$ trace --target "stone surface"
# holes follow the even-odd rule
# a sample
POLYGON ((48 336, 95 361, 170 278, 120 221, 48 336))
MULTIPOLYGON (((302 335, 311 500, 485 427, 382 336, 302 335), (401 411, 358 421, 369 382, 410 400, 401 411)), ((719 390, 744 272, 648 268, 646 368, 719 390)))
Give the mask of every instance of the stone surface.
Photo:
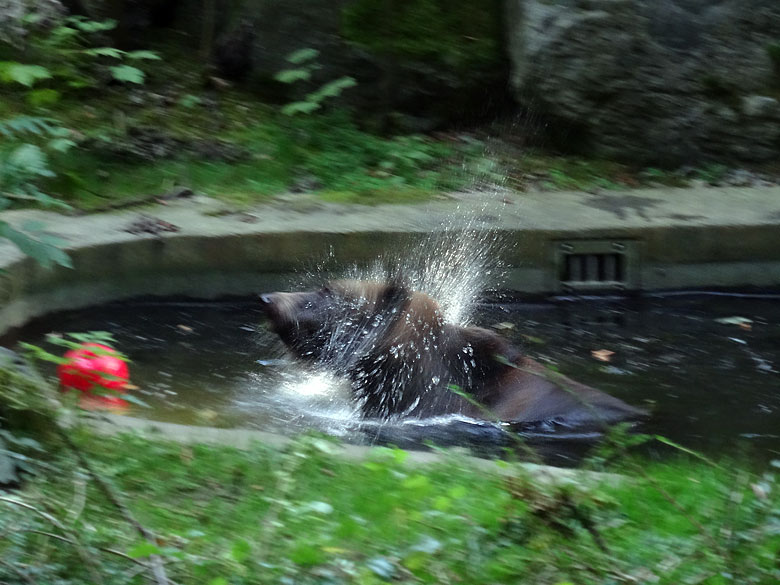
POLYGON ((770 46, 780 40, 780 2, 773 0, 532 0, 508 0, 508 38, 513 68, 512 82, 520 102, 558 127, 564 140, 596 155, 646 163, 683 164, 711 158, 765 161, 780 155, 780 111, 777 99, 780 86, 780 69, 770 56, 770 46))
POLYGON ((230 294, 243 295, 289 288, 316 267, 316 277, 343 276, 356 266, 369 266, 390 253, 418 257, 420 248, 432 245, 431 235, 449 229, 490 231, 497 244, 489 253, 499 255, 507 274, 498 287, 525 293, 550 293, 560 289, 553 255, 563 241, 600 239, 638 242, 639 257, 637 284, 644 290, 674 289, 696 287, 780 287, 780 187, 755 188, 731 187, 591 193, 573 192, 520 194, 497 191, 454 193, 449 200, 419 205, 345 205, 323 202, 302 212, 295 197, 233 213, 223 213, 224 204, 204 197, 192 197, 142 209, 149 218, 177 226, 180 231, 132 234, 125 231, 140 215, 131 210, 69 218, 51 212, 30 210, 2 212, 0 218, 17 227, 30 220, 43 222, 52 234, 64 239, 75 268, 43 268, 0 239, 0 332, 45 313, 145 295, 213 298, 230 294))
MULTIPOLYGON (((282 448, 290 445, 293 439, 262 431, 245 429, 230 429, 184 425, 172 423, 151 421, 127 416, 105 414, 89 420, 90 428, 97 433, 108 436, 131 432, 150 438, 159 438, 183 444, 207 444, 227 446, 247 450, 258 443, 275 448, 282 448)), ((621 475, 563 468, 529 463, 497 464, 493 459, 484 459, 472 456, 465 450, 458 447, 444 450, 440 449, 435 452, 425 451, 410 451, 404 463, 413 468, 442 464, 453 465, 450 456, 456 456, 459 464, 474 467, 491 474, 508 475, 515 473, 515 466, 522 468, 538 482, 546 484, 576 484, 580 487, 594 487, 598 485, 616 485, 625 480, 621 475)), ((377 455, 376 447, 343 444, 333 446, 333 453, 346 460, 363 461, 377 455)))

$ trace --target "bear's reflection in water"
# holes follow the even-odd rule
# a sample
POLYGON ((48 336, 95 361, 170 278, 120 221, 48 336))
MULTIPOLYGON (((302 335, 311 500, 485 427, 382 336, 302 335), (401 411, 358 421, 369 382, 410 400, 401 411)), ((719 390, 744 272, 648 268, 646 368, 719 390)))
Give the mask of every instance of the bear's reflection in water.
POLYGON ((319 370, 347 378, 353 402, 366 422, 362 426, 369 434, 373 424, 377 438, 396 433, 395 443, 420 442, 421 435, 439 444, 449 444, 448 436, 458 436, 457 443, 463 445, 471 434, 483 441, 490 434, 495 445, 503 442, 499 421, 528 436, 588 437, 612 423, 643 418, 645 412, 609 395, 544 368, 541 364, 523 355, 497 333, 477 327, 463 327, 446 323, 436 302, 426 294, 411 290, 400 278, 387 281, 336 280, 318 291, 262 294, 261 301, 270 325, 295 357, 319 370))

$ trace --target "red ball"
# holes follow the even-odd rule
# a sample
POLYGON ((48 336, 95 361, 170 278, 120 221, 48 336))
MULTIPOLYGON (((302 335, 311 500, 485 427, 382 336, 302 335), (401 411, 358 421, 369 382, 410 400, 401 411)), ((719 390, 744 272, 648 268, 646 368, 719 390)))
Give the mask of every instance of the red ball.
POLYGON ((129 380, 129 372, 126 362, 118 356, 117 352, 111 347, 96 343, 85 343, 78 348, 67 351, 64 356, 68 361, 58 366, 57 373, 62 386, 67 389, 76 389, 90 395, 95 388, 111 390, 115 392, 124 392, 129 380))

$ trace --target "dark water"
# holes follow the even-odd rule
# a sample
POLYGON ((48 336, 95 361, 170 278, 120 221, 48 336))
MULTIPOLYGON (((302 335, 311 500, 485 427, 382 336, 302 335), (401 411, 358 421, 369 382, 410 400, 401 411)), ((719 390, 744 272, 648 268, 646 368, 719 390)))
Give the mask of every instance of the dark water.
MULTIPOLYGON (((713 455, 740 453, 760 461, 780 455, 780 297, 742 297, 715 295, 686 296, 625 300, 558 301, 536 304, 482 304, 474 321, 478 325, 511 324, 506 334, 530 355, 576 379, 602 389, 630 403, 650 408, 654 414, 641 430, 662 435, 682 445, 713 455), (599 361, 591 353, 600 350, 612 351, 609 362, 599 361)), ((58 314, 36 322, 2 341, 9 345, 20 339, 42 344, 45 332, 107 331, 115 335, 116 347, 130 357, 132 382, 142 389, 136 393, 152 408, 134 408, 133 415, 174 422, 220 426, 238 426, 291 434, 314 428, 358 442, 389 441, 409 447, 429 439, 441 444, 506 444, 506 437, 494 427, 451 419, 392 425, 360 424, 342 386, 286 362, 278 339, 263 327, 261 315, 253 302, 184 303, 138 301, 58 314)), ((585 441, 558 430, 550 436, 529 436, 550 459, 571 457, 585 441)))

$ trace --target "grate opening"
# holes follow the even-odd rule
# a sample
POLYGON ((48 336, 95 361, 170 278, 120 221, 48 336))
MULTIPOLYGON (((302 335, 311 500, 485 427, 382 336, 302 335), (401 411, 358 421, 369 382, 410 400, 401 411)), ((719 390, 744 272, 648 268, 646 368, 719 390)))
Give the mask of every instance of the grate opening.
POLYGON ((602 292, 614 290, 635 290, 640 287, 639 250, 637 240, 627 240, 599 239, 597 240, 573 240, 553 242, 553 269, 549 273, 551 280, 551 290, 573 292, 602 292))
POLYGON ((564 254, 563 270, 560 277, 562 282, 571 284, 588 282, 593 283, 622 283, 625 279, 625 255, 617 253, 602 253, 580 254, 564 254))

